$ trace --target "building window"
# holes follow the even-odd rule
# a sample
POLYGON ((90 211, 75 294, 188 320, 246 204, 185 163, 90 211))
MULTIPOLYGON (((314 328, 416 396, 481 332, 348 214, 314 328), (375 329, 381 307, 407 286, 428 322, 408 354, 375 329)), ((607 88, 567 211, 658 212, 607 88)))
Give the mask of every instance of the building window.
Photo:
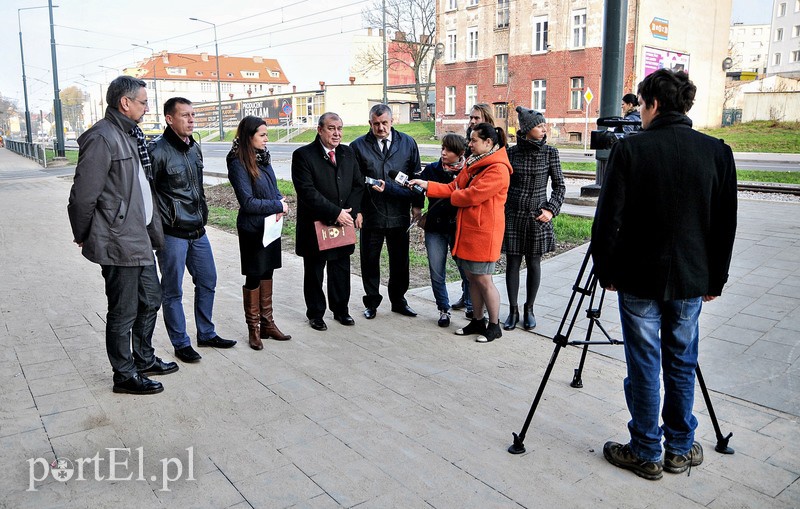
POLYGON ((582 99, 584 84, 584 77, 573 77, 570 81, 570 109, 574 110, 578 110, 582 109, 582 99))
POLYGON ((479 0, 468 0, 468 2, 467 6, 469 7, 473 7, 478 5, 479 4, 479 0))
POLYGON ((472 27, 468 28, 467 35, 467 60, 478 60, 478 27, 472 27))
POLYGON ((201 87, 200 87, 202 92, 208 92, 212 91, 212 83, 210 82, 201 82, 201 87))
POLYGON ((795 0, 795 6, 794 11, 796 12, 800 12, 800 0, 795 0))
POLYGON ((775 65, 776 66, 781 64, 781 53, 775 53, 773 56, 773 65, 775 65))
POLYGON ((507 103, 494 103, 494 116, 496 121, 503 120, 507 119, 508 113, 508 107, 507 103))
POLYGON ((508 54, 500 54, 495 56, 495 84, 508 84, 508 54))
POLYGON ((795 50, 791 52, 791 56, 790 61, 794 63, 795 62, 800 62, 800 50, 795 50))
POLYGON ((541 112, 544 112, 546 108, 546 80, 532 80, 532 98, 531 100, 532 108, 541 112))
POLYGON ((573 35, 572 44, 572 48, 582 48, 586 46, 586 9, 579 9, 572 12, 572 24, 573 26, 572 31, 573 35))
POLYGON ((762 32, 762 28, 754 28, 753 31, 753 35, 756 36, 761 36, 762 32))
POLYGON ((457 10, 457 0, 448 0, 447 9, 449 11, 457 10))
POLYGON ((477 85, 466 85, 466 112, 468 115, 471 109, 472 105, 477 104, 477 85))
POLYGON ((230 92, 232 89, 232 84, 230 83, 221 83, 220 88, 222 92, 230 92))
POLYGON ((782 41, 783 37, 783 28, 777 28, 775 31, 775 36, 774 40, 775 42, 779 42, 782 41))
POLYGON ((455 107, 456 99, 456 87, 452 86, 446 87, 445 102, 445 113, 449 115, 454 115, 456 110, 456 105, 455 107))
POLYGON ((778 10, 777 17, 781 17, 785 16, 786 12, 787 5, 784 1, 784 3, 780 3, 778 6, 778 10))
POLYGON ((795 25, 793 28, 792 38, 800 36, 800 25, 795 25))
POLYGON ((455 31, 447 32, 446 53, 446 57, 445 61, 448 63, 456 62, 457 48, 457 35, 455 31))
POLYGON ((548 47, 548 20, 547 16, 538 16, 533 18, 533 22, 532 26, 533 30, 533 52, 546 52, 548 47))
POLYGON ((498 0, 497 5, 497 14, 496 18, 497 24, 497 28, 507 28, 509 25, 509 20, 510 16, 509 11, 509 6, 510 0, 498 0))

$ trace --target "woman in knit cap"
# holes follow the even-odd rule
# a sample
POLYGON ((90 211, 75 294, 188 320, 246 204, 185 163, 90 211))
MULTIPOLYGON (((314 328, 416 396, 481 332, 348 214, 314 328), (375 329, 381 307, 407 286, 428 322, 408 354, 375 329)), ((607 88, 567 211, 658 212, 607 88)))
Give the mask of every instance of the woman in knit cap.
POLYGON ((542 113, 519 106, 516 109, 519 121, 518 144, 508 150, 508 157, 513 169, 505 209, 505 231, 503 251, 506 255, 506 286, 510 310, 503 326, 505 330, 513 330, 520 319, 518 302, 520 267, 524 257, 527 266, 526 287, 526 298, 523 311, 523 326, 526 331, 534 328, 536 323, 533 307, 539 287, 541 274, 540 265, 542 255, 555 249, 555 237, 551 220, 559 213, 566 190, 557 149, 546 144, 546 122, 542 113), (546 197, 548 179, 551 184, 550 198, 546 197))

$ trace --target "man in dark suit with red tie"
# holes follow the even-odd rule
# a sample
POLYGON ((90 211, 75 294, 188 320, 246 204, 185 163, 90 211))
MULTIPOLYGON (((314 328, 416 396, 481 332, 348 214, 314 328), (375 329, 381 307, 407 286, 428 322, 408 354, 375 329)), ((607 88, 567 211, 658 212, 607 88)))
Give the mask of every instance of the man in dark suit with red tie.
POLYGON ((341 144, 343 122, 337 113, 327 112, 320 117, 318 124, 318 134, 313 142, 294 151, 292 161, 292 179, 297 195, 296 254, 304 258, 304 276, 303 291, 307 309, 306 315, 312 328, 321 331, 328 330, 323 317, 325 310, 325 294, 322 287, 326 265, 327 271, 328 306, 333 313, 335 319, 344 325, 355 325, 348 308, 350 293, 350 257, 354 251, 354 245, 347 245, 320 252, 314 222, 319 221, 327 225, 341 225, 352 228, 360 228, 362 220, 360 210, 365 184, 352 148, 341 144))

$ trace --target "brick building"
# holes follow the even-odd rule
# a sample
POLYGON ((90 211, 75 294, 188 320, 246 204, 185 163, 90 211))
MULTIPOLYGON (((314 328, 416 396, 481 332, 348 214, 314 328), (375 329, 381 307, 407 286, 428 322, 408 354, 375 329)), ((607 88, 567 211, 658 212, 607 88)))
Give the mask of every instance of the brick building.
MULTIPOLYGON (((599 112, 604 1, 600 0, 560 0, 521 2, 506 0, 437 0, 437 41, 444 45, 444 54, 436 63, 436 130, 438 136, 450 131, 464 134, 470 107, 477 102, 492 105, 498 125, 515 130, 517 121, 514 109, 518 104, 543 111, 551 128, 550 139, 580 142, 593 127, 599 112), (587 110, 584 96, 589 89, 594 97, 587 110)), ((668 3, 655 0, 629 0, 625 64, 624 90, 614 91, 616 97, 635 90, 636 84, 645 76, 659 67, 682 68, 689 71, 698 88, 697 104, 690 114, 697 126, 720 125, 725 75, 721 65, 728 52, 728 37, 731 0, 711 0, 702 3, 685 0, 668 3)))

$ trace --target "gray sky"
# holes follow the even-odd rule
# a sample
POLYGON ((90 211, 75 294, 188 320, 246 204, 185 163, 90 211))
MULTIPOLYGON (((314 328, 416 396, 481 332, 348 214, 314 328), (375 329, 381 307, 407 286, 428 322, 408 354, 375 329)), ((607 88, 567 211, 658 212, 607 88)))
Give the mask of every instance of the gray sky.
MULTIPOLYGON (((222 2, 218 0, 193 0, 189 3, 166 0, 140 0, 136 2, 111 2, 107 0, 52 0, 60 7, 53 9, 57 50, 59 86, 62 90, 74 84, 89 90, 113 79, 121 68, 130 66, 150 55, 150 50, 131 46, 139 44, 161 51, 214 54, 214 39, 212 26, 188 20, 195 17, 216 23, 220 54, 245 57, 258 56, 278 59, 290 81, 301 90, 316 89, 320 80, 330 83, 346 83, 350 61, 350 38, 357 33, 363 33, 361 12, 373 3, 369 0, 273 0, 265 2, 222 2)), ((48 8, 19 11, 23 36, 30 110, 51 110, 53 95, 48 8)), ((0 0, 0 46, 4 51, 0 66, 0 94, 15 100, 20 108, 24 108, 19 41, 18 9, 48 5, 46 0, 0 0)), ((769 23, 773 0, 733 0, 733 20, 748 23, 769 23)))

